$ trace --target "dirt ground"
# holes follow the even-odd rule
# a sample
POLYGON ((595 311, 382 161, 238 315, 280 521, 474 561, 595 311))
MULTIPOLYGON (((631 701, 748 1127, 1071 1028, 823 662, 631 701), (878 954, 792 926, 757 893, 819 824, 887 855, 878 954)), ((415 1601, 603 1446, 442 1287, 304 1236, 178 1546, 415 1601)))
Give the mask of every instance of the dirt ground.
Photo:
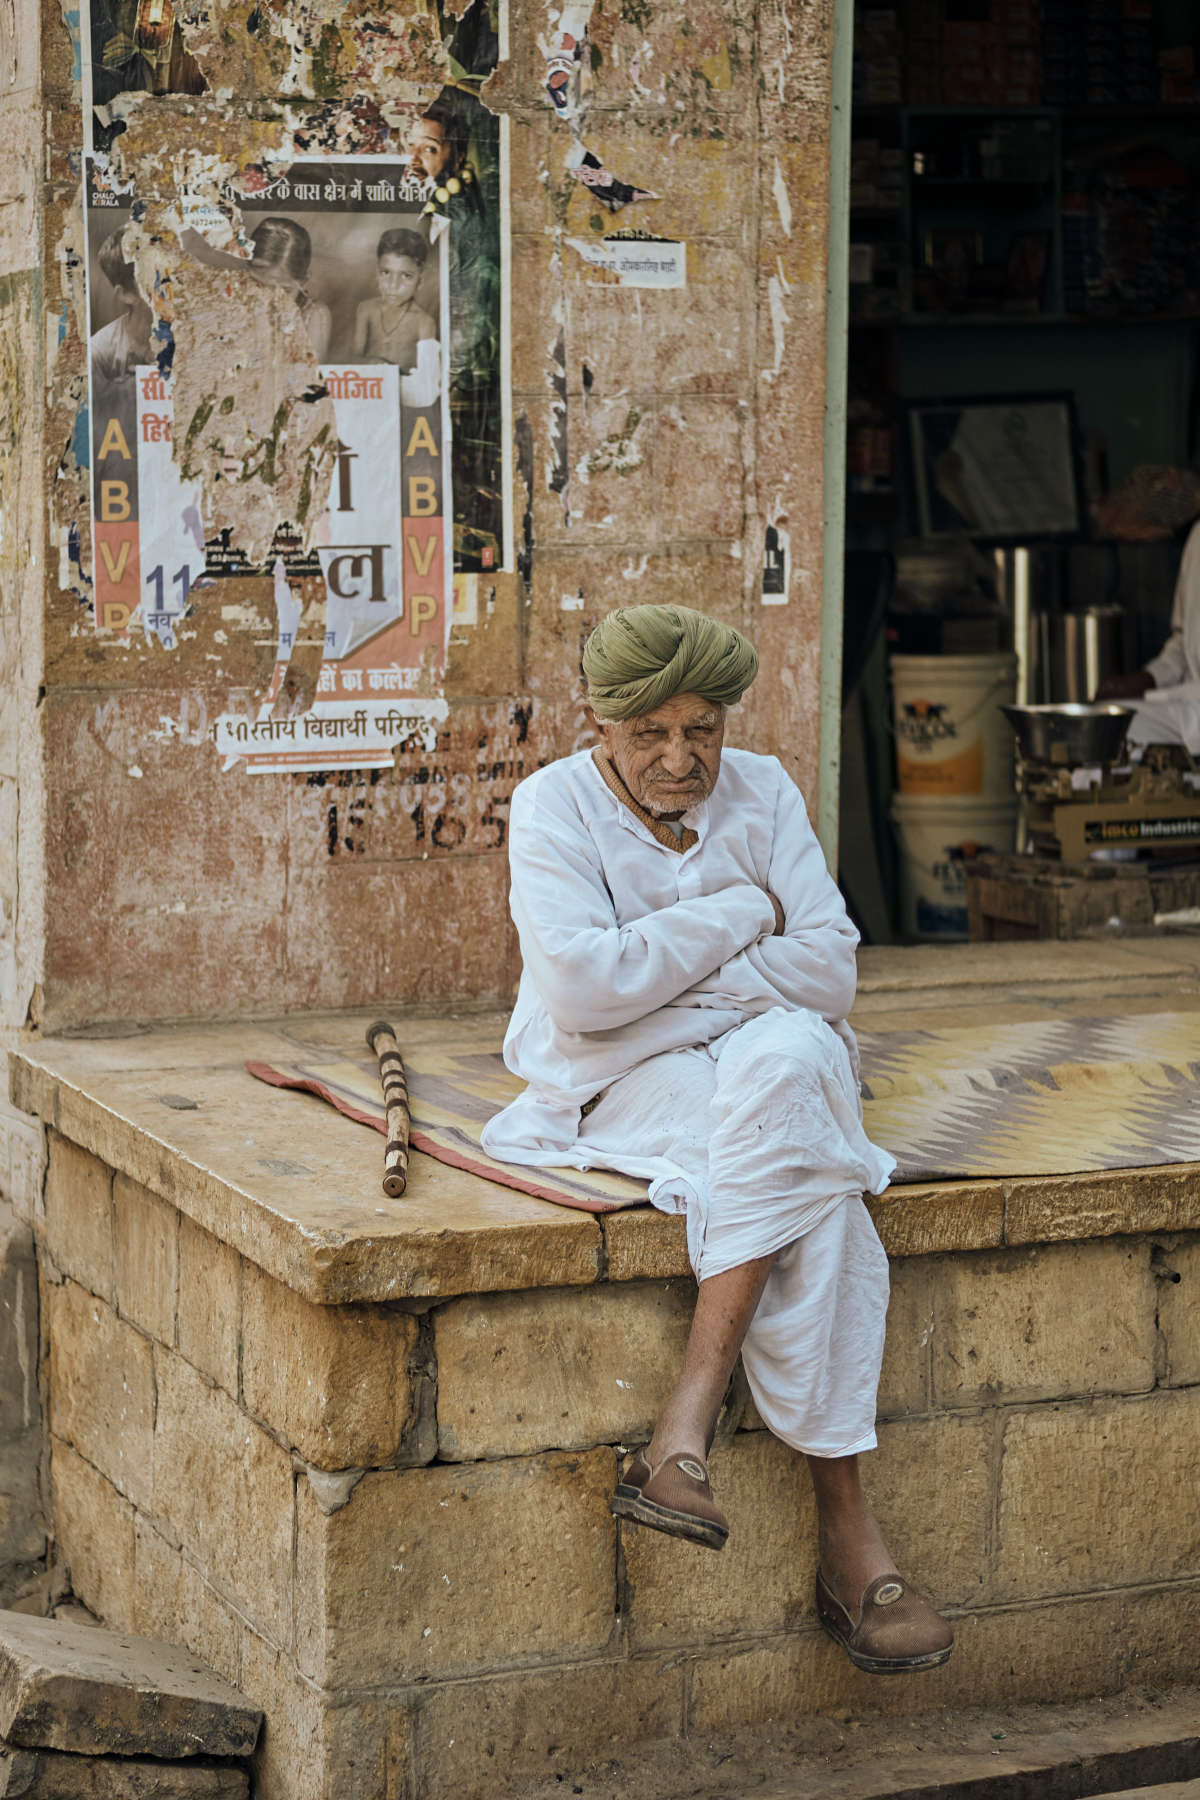
MULTIPOLYGON (((1025 1706, 1002 1710, 938 1711, 896 1719, 796 1720, 723 1735, 660 1741, 636 1747, 619 1758, 500 1790, 524 1800, 630 1800, 634 1795, 656 1800, 864 1800, 871 1795, 931 1795, 966 1781, 980 1797, 993 1790, 1038 1792, 1038 1784, 1024 1790, 1020 1772, 1069 1765, 1076 1774, 1055 1791, 1083 1796, 1113 1788, 1117 1766, 1094 1788, 1078 1777, 1094 1758, 1147 1754, 1160 1760, 1144 1764, 1151 1781, 1200 1775, 1200 1689, 1140 1690, 1068 1706, 1025 1706), (1193 1747, 1164 1752, 1157 1746, 1191 1737, 1193 1747)), ((1135 1761, 1115 1786, 1142 1785, 1135 1761)))

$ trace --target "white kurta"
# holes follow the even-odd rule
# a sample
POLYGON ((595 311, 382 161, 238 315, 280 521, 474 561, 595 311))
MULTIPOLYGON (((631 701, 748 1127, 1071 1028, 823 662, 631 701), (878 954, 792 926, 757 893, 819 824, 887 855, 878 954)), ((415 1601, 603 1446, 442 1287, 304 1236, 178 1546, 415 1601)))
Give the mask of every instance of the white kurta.
POLYGON ((1140 701, 1121 702, 1135 707, 1135 716, 1129 726, 1128 742, 1135 746, 1157 743, 1183 743, 1192 754, 1200 754, 1200 522, 1193 525, 1186 543, 1175 588, 1170 635, 1161 653, 1146 665, 1156 684, 1140 701))
POLYGON ((762 1418, 785 1440, 821 1456, 870 1447, 887 1290, 886 1261, 860 1196, 884 1189, 895 1162, 863 1133, 853 1038, 844 1020, 854 996, 856 936, 795 787, 776 759, 726 749, 714 793, 684 817, 698 840, 682 852, 665 844, 609 787, 587 751, 542 769, 517 787, 511 814, 512 905, 525 966, 505 1045, 506 1063, 529 1087, 484 1130, 484 1147, 499 1159, 528 1164, 612 1167, 648 1179, 654 1204, 687 1214, 689 1254, 699 1280, 769 1253, 779 1253, 742 1354, 762 1418), (769 889, 784 907, 785 931, 777 936, 769 889))

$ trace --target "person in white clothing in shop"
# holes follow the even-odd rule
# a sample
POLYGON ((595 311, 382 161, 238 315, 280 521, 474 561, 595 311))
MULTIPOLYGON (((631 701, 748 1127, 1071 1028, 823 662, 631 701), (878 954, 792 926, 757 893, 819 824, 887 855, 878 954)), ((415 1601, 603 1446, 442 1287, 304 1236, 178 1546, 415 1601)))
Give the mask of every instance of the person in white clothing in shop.
POLYGON ((856 937, 794 785, 776 758, 723 747, 725 716, 757 674, 757 653, 740 633, 683 606, 634 606, 608 615, 586 641, 583 665, 600 744, 535 772, 515 791, 510 822, 511 902, 524 960, 519 994, 505 1042, 505 1061, 529 1086, 483 1133, 489 1154, 512 1163, 608 1167, 648 1179, 654 1205, 684 1214, 698 1297, 681 1373, 648 1445, 631 1458, 611 1502, 617 1515, 720 1549, 729 1527, 713 1495, 705 1459, 739 1349, 759 1413, 773 1432, 808 1458, 819 1514, 817 1601, 821 1621, 859 1667, 882 1672, 935 1666, 951 1654, 952 1629, 898 1573, 859 1484, 858 1454, 872 1448, 888 1289, 887 1262, 861 1195, 884 1190, 895 1162, 863 1133, 854 1038, 844 1021, 854 997, 856 937))
POLYGON ((1138 748, 1153 744, 1183 744, 1192 755, 1200 755, 1200 521, 1192 526, 1184 548, 1174 593, 1170 635, 1161 652, 1136 674, 1109 677, 1099 686, 1097 700, 1116 700, 1133 706, 1134 712, 1126 738, 1130 746, 1138 748))

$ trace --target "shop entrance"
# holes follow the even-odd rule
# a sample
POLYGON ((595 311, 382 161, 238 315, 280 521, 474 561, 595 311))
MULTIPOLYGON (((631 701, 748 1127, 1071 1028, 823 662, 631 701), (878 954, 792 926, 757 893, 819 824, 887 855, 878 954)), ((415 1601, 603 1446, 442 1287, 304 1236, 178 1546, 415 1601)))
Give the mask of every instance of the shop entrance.
MULTIPOLYGON (((1188 0, 899 0, 895 7, 855 6, 850 162, 849 324, 840 880, 867 943, 966 936, 966 866, 974 849, 1013 852, 1024 835, 1004 703, 1091 702, 1147 666, 1187 679, 1155 662, 1169 637, 1182 549, 1200 509, 1197 378, 1200 317, 1200 24, 1188 0)), ((1200 863, 1200 847, 1170 841, 1118 853, 1112 861, 1200 863)), ((1182 769, 1187 752, 1167 758, 1151 812, 1172 783, 1200 797, 1182 769)), ((1062 800, 1079 804, 1078 751, 1072 749, 1062 800)))

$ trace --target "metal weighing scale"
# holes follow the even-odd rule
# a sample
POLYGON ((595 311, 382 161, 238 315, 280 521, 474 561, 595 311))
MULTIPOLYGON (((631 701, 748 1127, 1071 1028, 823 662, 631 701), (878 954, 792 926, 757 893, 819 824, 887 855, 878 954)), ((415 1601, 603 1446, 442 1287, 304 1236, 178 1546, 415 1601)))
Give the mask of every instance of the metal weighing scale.
POLYGON ((1017 735, 1018 758, 1017 785, 1021 798, 1025 840, 1034 852, 1066 862, 1124 859, 1098 853, 1122 851, 1143 860, 1175 861, 1189 851, 1188 861, 1200 857, 1200 766, 1181 745, 1149 745, 1136 765, 1125 758, 1124 741, 1132 710, 1116 704, 1095 703, 1002 707, 1017 735))

